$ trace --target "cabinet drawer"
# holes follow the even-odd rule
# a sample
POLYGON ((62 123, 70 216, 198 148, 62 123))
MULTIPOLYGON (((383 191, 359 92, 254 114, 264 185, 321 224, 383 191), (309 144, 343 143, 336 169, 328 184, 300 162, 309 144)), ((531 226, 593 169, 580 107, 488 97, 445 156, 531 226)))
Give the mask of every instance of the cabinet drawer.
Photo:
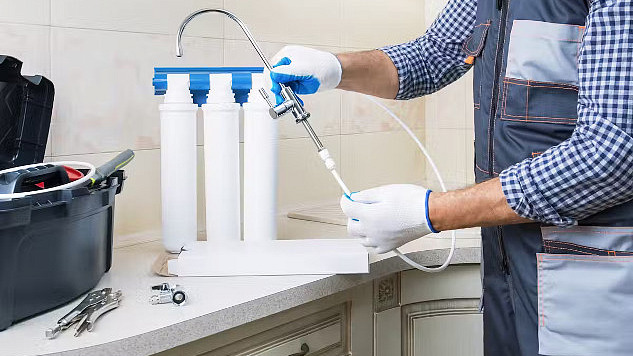
POLYGON ((275 326, 267 330, 255 334, 215 350, 204 353, 205 356, 285 356, 300 353, 302 345, 306 344, 309 348, 308 356, 340 356, 349 354, 349 303, 344 303, 328 309, 288 322, 275 326))
POLYGON ((240 353, 239 355, 277 356, 282 355, 289 355, 294 354, 300 351, 302 344, 308 345, 310 351, 310 355, 317 354, 324 354, 328 351, 339 349, 342 344, 342 326, 339 320, 331 320, 321 325, 315 325, 314 328, 310 328, 298 331, 297 335, 286 337, 276 341, 271 345, 264 345, 262 351, 257 351, 253 350, 246 353, 240 353))

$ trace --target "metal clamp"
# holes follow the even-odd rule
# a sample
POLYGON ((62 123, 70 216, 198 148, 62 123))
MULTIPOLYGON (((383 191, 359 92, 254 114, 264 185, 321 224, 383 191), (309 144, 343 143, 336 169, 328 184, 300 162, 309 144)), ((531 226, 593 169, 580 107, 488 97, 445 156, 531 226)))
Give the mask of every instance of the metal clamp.
POLYGON ((183 305, 187 300, 186 294, 183 289, 180 285, 176 285, 172 287, 167 283, 164 283, 154 286, 151 289, 158 292, 151 296, 149 300, 150 304, 154 305, 159 304, 173 303, 177 306, 183 305))

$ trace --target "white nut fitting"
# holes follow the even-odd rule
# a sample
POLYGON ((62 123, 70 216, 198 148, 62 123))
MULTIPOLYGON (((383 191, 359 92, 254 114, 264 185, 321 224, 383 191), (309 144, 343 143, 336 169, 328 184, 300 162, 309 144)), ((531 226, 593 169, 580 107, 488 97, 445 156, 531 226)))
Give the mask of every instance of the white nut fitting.
POLYGON ((328 150, 326 149, 322 149, 324 150, 319 151, 319 155, 324 162, 326 166, 327 169, 331 171, 337 168, 334 160, 331 157, 328 150))
POLYGON ((167 77, 168 85, 166 93, 164 99, 164 103, 169 104, 183 104, 181 103, 189 104, 193 103, 192 98, 190 91, 190 79, 189 74, 168 74, 167 77))

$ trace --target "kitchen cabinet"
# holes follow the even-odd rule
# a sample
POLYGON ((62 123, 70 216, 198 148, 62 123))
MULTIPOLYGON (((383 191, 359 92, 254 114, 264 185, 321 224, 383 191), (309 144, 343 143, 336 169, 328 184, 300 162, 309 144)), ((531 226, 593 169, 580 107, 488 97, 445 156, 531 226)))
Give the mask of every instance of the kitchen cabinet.
POLYGON ((393 355, 412 356, 476 356, 483 355, 483 333, 482 316, 479 311, 479 299, 481 292, 479 265, 471 265, 454 266, 439 274, 430 274, 412 270, 399 273, 373 282, 378 285, 391 284, 397 286, 400 294, 394 293, 393 298, 399 301, 398 306, 376 311, 375 320, 375 356, 389 356, 393 355))
POLYGON ((252 323, 160 353, 159 356, 180 356, 193 355, 216 356, 285 356, 289 355, 330 356, 352 355, 352 349, 359 350, 361 355, 372 355, 371 343, 373 332, 372 322, 371 283, 357 287, 252 323), (305 344, 310 351, 304 354, 301 347, 305 344), (353 327, 352 320, 359 325, 353 327))
POLYGON ((339 293, 245 325, 159 354, 163 356, 180 355, 231 356, 340 356, 344 355, 375 356, 483 356, 482 336, 482 317, 479 311, 479 298, 481 289, 478 264, 454 265, 441 274, 431 274, 410 270, 388 275, 339 293))

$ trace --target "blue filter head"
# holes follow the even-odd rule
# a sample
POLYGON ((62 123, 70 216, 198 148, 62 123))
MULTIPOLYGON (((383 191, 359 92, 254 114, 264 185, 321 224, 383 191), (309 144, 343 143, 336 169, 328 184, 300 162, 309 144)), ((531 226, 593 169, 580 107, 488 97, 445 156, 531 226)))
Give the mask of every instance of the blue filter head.
POLYGON ((242 104, 248 101, 249 92, 252 86, 252 79, 251 77, 253 73, 263 73, 263 67, 181 67, 156 67, 153 82, 155 90, 155 95, 165 95, 168 88, 167 78, 167 74, 190 74, 190 90, 194 103, 200 106, 207 103, 209 91, 212 90, 210 82, 209 75, 214 74, 232 74, 232 89, 235 98, 235 102, 242 104))

